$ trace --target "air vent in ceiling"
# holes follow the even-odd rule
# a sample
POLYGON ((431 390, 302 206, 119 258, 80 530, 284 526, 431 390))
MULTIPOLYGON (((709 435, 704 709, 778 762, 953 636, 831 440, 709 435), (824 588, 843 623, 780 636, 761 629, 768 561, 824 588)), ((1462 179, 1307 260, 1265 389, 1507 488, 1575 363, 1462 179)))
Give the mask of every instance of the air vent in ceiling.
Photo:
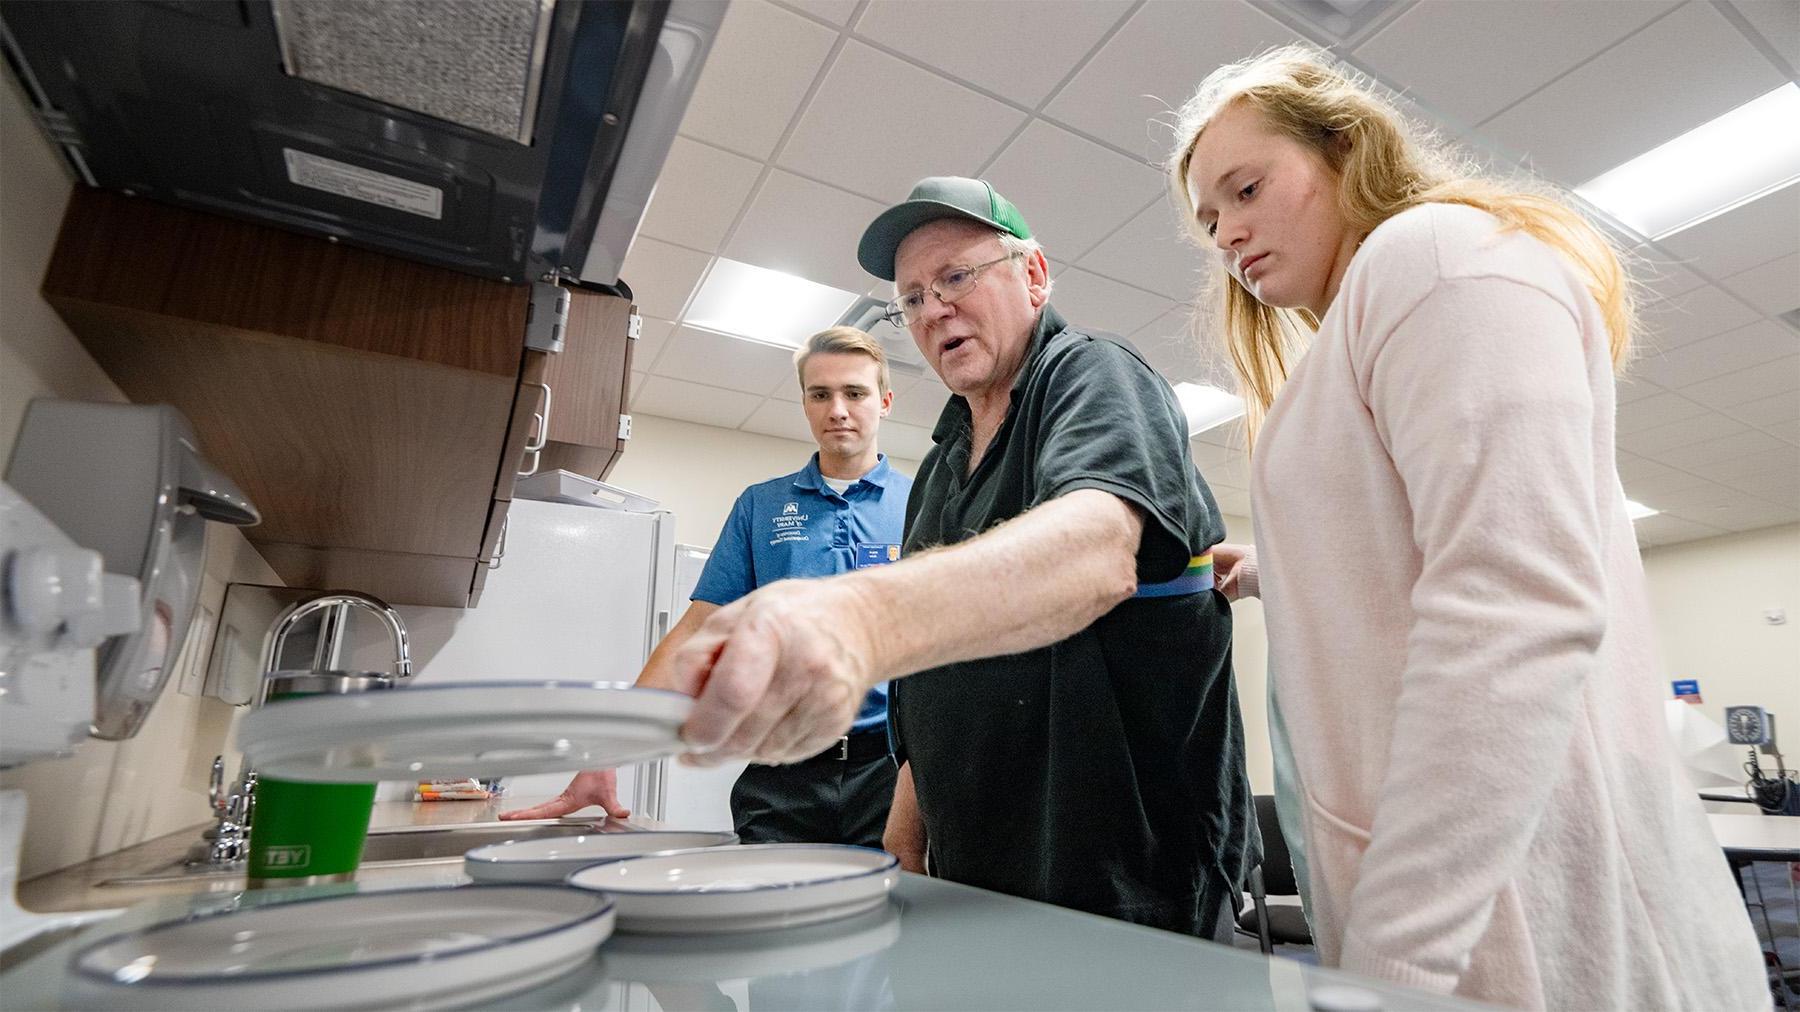
POLYGON ((1283 13, 1316 30, 1332 43, 1343 42, 1354 38, 1392 6, 1394 0, 1271 0, 1262 7, 1283 13))

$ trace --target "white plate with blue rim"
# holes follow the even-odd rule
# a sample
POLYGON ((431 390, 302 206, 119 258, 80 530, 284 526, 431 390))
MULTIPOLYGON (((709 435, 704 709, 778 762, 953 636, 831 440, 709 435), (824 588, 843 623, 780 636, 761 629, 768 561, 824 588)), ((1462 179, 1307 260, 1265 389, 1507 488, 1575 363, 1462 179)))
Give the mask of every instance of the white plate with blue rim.
POLYGON ((507 841, 472 849, 465 854, 464 869, 473 880, 492 882, 540 882, 561 883, 578 870, 602 862, 669 851, 728 846, 738 843, 738 835, 728 832, 678 831, 635 831, 507 841))
POLYGON ((899 877, 898 861, 891 854, 867 848, 821 844, 764 844, 682 851, 605 862, 571 874, 568 885, 607 893, 617 902, 620 931, 654 934, 743 932, 795 927, 848 917, 882 906, 899 877))
POLYGON ((517 884, 403 889, 304 897, 286 901, 276 892, 252 905, 209 909, 101 937, 78 948, 70 960, 68 998, 77 1007, 159 1010, 213 1008, 354 1009, 392 1008, 425 1009, 470 1005, 539 986, 584 964, 614 929, 614 903, 604 895, 560 886, 517 884))
POLYGON ((685 750, 678 731, 693 707, 693 699, 683 693, 608 682, 545 681, 406 685, 387 691, 340 695, 318 695, 272 702, 247 713, 239 725, 238 741, 247 761, 262 775, 300 781, 345 782, 503 776, 615 767, 672 756, 685 750))

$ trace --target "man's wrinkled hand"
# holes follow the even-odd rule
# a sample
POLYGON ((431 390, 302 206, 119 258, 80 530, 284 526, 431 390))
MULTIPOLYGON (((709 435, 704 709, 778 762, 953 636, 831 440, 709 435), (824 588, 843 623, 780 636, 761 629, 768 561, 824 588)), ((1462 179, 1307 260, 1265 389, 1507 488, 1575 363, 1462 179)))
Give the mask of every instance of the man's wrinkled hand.
POLYGON ((625 819, 632 813, 617 800, 616 770, 588 770, 577 774, 556 799, 529 808, 499 813, 500 820, 552 819, 560 818, 592 805, 600 806, 610 818, 625 819))
POLYGON ((683 759, 691 765, 716 765, 738 755, 766 765, 801 761, 822 751, 847 731, 869 689, 880 680, 873 660, 874 636, 856 595, 843 579, 781 581, 764 587, 717 611, 675 656, 676 688, 698 697, 682 734, 693 753, 683 759))

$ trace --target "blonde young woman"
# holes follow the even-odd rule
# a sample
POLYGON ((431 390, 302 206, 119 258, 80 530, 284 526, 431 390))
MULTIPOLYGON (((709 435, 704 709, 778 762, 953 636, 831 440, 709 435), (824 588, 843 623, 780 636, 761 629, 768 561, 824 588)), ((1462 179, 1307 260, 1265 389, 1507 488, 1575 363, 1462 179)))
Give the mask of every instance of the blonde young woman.
POLYGON ((1602 234, 1560 202, 1471 177, 1412 137, 1393 107, 1313 50, 1290 47, 1214 72, 1182 110, 1168 172, 1180 208, 1223 266, 1217 320, 1249 406, 1256 543, 1226 574, 1224 590, 1261 596, 1266 610, 1276 761, 1284 831, 1293 843, 1317 943, 1325 963, 1415 986, 1518 1007, 1571 1009, 1762 1008, 1769 1004, 1757 942, 1697 800, 1666 742, 1642 571, 1614 460, 1614 370, 1626 359, 1633 317, 1621 261, 1602 234))

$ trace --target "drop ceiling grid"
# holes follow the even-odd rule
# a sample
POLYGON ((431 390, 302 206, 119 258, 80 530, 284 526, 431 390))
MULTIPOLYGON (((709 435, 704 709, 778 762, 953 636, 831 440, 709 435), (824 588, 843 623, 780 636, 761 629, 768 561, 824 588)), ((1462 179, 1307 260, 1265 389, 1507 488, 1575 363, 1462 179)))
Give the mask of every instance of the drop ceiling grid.
MULTIPOLYGON (((1118 157, 1147 167, 1107 175, 1133 178, 1104 215, 1093 214, 1095 179, 1040 174, 1022 188, 1037 209, 1071 300, 1126 323, 1082 319, 1092 325, 1127 333, 1172 380, 1218 380, 1210 352, 1184 345, 1184 321, 1204 261, 1183 239, 1155 170, 1151 126, 1128 134, 1120 110, 1138 101, 1129 80, 1159 80, 1164 105, 1177 105, 1198 79, 1191 41, 1181 67, 1145 66, 1139 39, 1198 16, 1211 27, 1208 45, 1307 38, 1330 47, 1366 72, 1438 116, 1439 125, 1489 155, 1505 145, 1458 120, 1480 116, 1488 124, 1603 67, 1658 49, 1641 37, 1669 18, 1704 26, 1713 52, 1743 44, 1755 65, 1727 76, 1723 92, 1761 81, 1779 46, 1755 35, 1757 18, 1666 2, 1562 6, 1579 28, 1536 57, 1530 72, 1434 94, 1408 35, 1445 20, 1449 4, 1394 3, 1350 40, 1330 39, 1285 7, 1234 0, 1204 6, 1157 0, 1082 10, 1080 19, 1025 19, 1011 2, 934 4, 943 18, 958 10, 966 23, 1011 25, 1017 46, 1081 53, 1058 75, 1036 70, 1016 80, 958 40, 935 66, 930 45, 908 28, 930 13, 882 1, 820 5, 792 0, 738 0, 727 22, 747 24, 740 49, 783 42, 783 60, 734 50, 727 36, 715 48, 719 68, 737 68, 732 79, 702 83, 711 105, 692 108, 659 194, 689 206, 652 210, 645 223, 646 254, 627 263, 630 279, 676 335, 682 312, 718 252, 856 291, 886 292, 849 268, 856 217, 905 191, 897 173, 876 189, 859 165, 928 164, 902 155, 917 142, 882 134, 883 121, 856 122, 854 96, 828 92, 834 71, 877 65, 938 95, 932 107, 983 109, 979 131, 947 116, 937 128, 953 150, 989 152, 974 162, 929 170, 984 173, 1032 167, 1025 151, 1066 150, 1097 162, 1118 157), (834 145, 802 136, 809 112, 830 118, 834 145), (757 130, 732 135, 720 96, 748 114, 757 130), (1085 214, 1063 242, 1062 205, 1085 214), (799 207, 816 209, 819 221, 783 226, 799 207)), ((1785 405, 1800 398, 1800 368, 1786 371, 1785 333, 1800 356, 1800 335, 1778 316, 1785 301, 1800 305, 1800 279, 1783 286, 1782 265, 1800 260, 1800 226, 1781 227, 1788 206, 1800 207, 1798 186, 1659 243, 1641 243, 1640 254, 1662 275, 1648 282, 1650 330, 1633 381, 1621 385, 1621 441, 1661 427, 1686 425, 1713 440, 1745 435, 1737 461, 1687 462, 1702 437, 1646 451, 1645 462, 1670 454, 1669 474, 1744 497, 1746 517, 1766 507, 1800 521, 1799 467, 1784 459, 1800 426, 1785 405), (1749 474, 1735 483, 1694 473, 1680 465, 1749 474)), ((799 406, 783 385, 745 412, 737 427, 749 426, 799 406)), ((1482 36, 1497 54, 1521 50, 1542 27, 1486 15, 1519 31, 1482 36)), ((692 382, 665 360, 675 337, 667 336, 633 371, 692 382)), ((907 420, 890 422, 909 441, 929 431, 925 408, 901 395, 907 420)), ((694 415, 733 414, 743 392, 699 382, 688 392, 722 391, 735 407, 729 413, 695 405, 694 415)), ((1669 516, 1698 528, 1724 530, 1690 507, 1669 516)), ((1221 449, 1234 444, 1213 434, 1194 443, 1221 449)), ((1580 101, 1562 115, 1592 115, 1580 101)), ((674 413, 685 405, 652 399, 674 413)), ((1221 479, 1226 495, 1244 491, 1221 479)))

